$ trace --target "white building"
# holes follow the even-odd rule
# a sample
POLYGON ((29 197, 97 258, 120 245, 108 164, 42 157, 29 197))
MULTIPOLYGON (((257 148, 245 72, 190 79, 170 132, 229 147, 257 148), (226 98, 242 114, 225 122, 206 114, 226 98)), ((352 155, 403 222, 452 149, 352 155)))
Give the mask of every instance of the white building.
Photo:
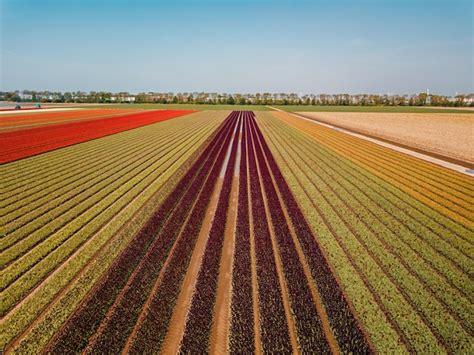
POLYGON ((20 92, 19 95, 20 99, 23 100, 31 100, 33 99, 33 95, 28 93, 22 92, 20 92))

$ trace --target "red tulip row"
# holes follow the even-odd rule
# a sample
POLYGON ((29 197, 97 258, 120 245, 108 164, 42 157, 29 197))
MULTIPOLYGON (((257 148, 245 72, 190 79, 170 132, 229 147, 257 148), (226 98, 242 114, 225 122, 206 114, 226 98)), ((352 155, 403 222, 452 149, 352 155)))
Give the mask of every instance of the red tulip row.
POLYGON ((118 117, 111 117, 85 121, 81 122, 74 122, 40 127, 9 132, 0 133, 0 163, 5 163, 64 147, 109 135, 127 130, 162 121, 194 112, 190 110, 165 110, 163 111, 150 111, 128 114, 118 117))
POLYGON ((287 281, 288 295, 295 319, 295 323, 299 346, 303 352, 312 351, 319 353, 330 353, 329 346, 324 334, 321 321, 318 314, 311 292, 308 281, 301 262, 285 216, 264 157, 262 148, 259 140, 263 141, 263 137, 258 137, 257 133, 259 130, 257 127, 254 119, 252 119, 250 124, 252 137, 265 193, 267 198, 268 206, 275 236, 278 246, 278 250, 281 256, 283 272, 287 281))
POLYGON ((247 125, 248 125, 247 119, 244 119, 243 124, 241 147, 241 156, 239 172, 239 187, 237 221, 235 239, 235 249, 233 265, 231 315, 231 320, 229 342, 229 348, 232 353, 249 354, 254 352, 255 344, 253 303, 252 294, 251 248, 249 218, 249 205, 247 176, 247 168, 248 164, 246 151, 248 135, 247 125))
POLYGON ((239 125, 237 126, 229 158, 225 172, 224 179, 214 217, 204 253, 193 296, 186 324, 183 338, 181 344, 181 351, 187 353, 204 353, 208 350, 213 317, 213 311, 215 305, 220 264, 222 255, 225 228, 226 224, 231 191, 238 145, 238 132, 241 124, 239 119, 239 125))
POLYGON ((144 317, 142 321, 138 326, 136 337, 132 340, 130 351, 134 353, 147 353, 156 352, 161 348, 169 326, 169 322, 172 316, 174 307, 180 291, 182 283, 192 255, 210 199, 224 161, 237 121, 238 113, 234 111, 230 116, 231 124, 227 131, 228 135, 216 161, 189 216, 189 218, 177 242, 173 253, 166 268, 156 291, 152 296, 149 306, 145 311, 144 317))
MULTIPOLYGON (((303 252, 317 286, 319 294, 321 298, 328 316, 329 322, 339 347, 343 353, 367 353, 371 352, 370 346, 364 334, 357 321, 345 295, 331 270, 327 260, 322 251, 318 241, 317 237, 313 235, 307 222, 278 166, 272 154, 259 129, 255 130, 262 144, 263 150, 268 160, 271 171, 274 175, 275 181, 281 194, 303 252)), ((291 259, 285 258, 284 263, 291 259)))
POLYGON ((249 168, 250 190, 252 205, 253 227, 253 232, 255 239, 255 248, 259 303, 261 336, 262 347, 264 352, 281 352, 288 353, 292 352, 288 326, 284 307, 276 263, 275 261, 268 221, 265 211, 264 199, 260 185, 255 152, 254 142, 248 139, 247 142, 247 148, 249 152, 249 168))
POLYGON ((91 291, 81 305, 66 323, 50 345, 49 350, 56 352, 71 350, 78 351, 84 349, 102 321, 106 322, 105 326, 96 338, 94 345, 98 349, 120 348, 127 339, 126 335, 131 329, 151 287, 155 277, 161 266, 194 202, 218 154, 220 160, 219 147, 228 145, 230 137, 229 130, 235 124, 232 119, 228 118, 216 136, 190 170, 180 181, 175 189, 167 198, 144 228, 137 235, 100 281, 91 291), (103 320, 109 308, 112 312, 108 318, 103 320), (122 329, 118 333, 114 333, 118 329, 122 329))

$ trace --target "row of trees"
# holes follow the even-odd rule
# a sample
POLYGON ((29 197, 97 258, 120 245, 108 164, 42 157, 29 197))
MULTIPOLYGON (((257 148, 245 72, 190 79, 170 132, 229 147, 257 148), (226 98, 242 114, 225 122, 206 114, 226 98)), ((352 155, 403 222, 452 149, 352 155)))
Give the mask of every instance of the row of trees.
POLYGON ((0 100, 7 101, 30 102, 98 103, 165 103, 184 104, 188 103, 197 104, 230 104, 279 105, 359 105, 363 106, 376 105, 386 105, 397 106, 401 105, 418 106, 428 105, 437 106, 474 106, 474 94, 464 95, 459 95, 452 97, 422 93, 411 95, 384 95, 362 94, 355 95, 345 94, 314 94, 300 95, 293 93, 264 93, 246 94, 208 93, 204 92, 182 93, 167 92, 167 93, 145 92, 134 94, 123 92, 114 93, 110 92, 101 92, 92 91, 88 93, 80 91, 70 92, 26 91, 0 92, 0 100))

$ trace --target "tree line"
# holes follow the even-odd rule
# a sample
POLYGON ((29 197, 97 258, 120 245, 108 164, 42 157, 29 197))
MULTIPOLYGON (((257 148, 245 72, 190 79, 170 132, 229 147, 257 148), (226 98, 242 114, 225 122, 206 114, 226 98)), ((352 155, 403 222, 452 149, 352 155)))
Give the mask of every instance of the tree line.
POLYGON ((422 93, 408 95, 346 94, 309 94, 301 95, 294 93, 263 93, 245 94, 235 93, 231 94, 225 93, 209 93, 205 92, 179 93, 168 92, 164 93, 150 92, 143 92, 136 94, 131 94, 127 92, 114 92, 96 91, 84 92, 80 91, 70 92, 56 92, 44 91, 19 90, 8 92, 0 92, 0 100, 4 101, 25 102, 79 103, 150 103, 173 104, 199 104, 280 105, 333 105, 348 106, 352 105, 367 106, 377 105, 398 106, 422 106, 426 105, 439 106, 474 106, 474 94, 463 94, 452 97, 441 95, 422 93))

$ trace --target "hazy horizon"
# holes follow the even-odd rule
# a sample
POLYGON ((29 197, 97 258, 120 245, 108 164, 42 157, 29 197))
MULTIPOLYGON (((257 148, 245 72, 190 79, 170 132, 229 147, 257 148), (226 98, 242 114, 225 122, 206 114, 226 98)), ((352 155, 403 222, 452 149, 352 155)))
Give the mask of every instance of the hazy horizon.
POLYGON ((172 2, 111 0, 105 1, 77 0, 65 1, 1 0, 0 91, 19 89, 65 91, 194 92, 254 93, 258 92, 411 94, 428 90, 433 93, 449 95, 473 92, 473 6, 471 1, 323 1, 178 1, 172 2))

